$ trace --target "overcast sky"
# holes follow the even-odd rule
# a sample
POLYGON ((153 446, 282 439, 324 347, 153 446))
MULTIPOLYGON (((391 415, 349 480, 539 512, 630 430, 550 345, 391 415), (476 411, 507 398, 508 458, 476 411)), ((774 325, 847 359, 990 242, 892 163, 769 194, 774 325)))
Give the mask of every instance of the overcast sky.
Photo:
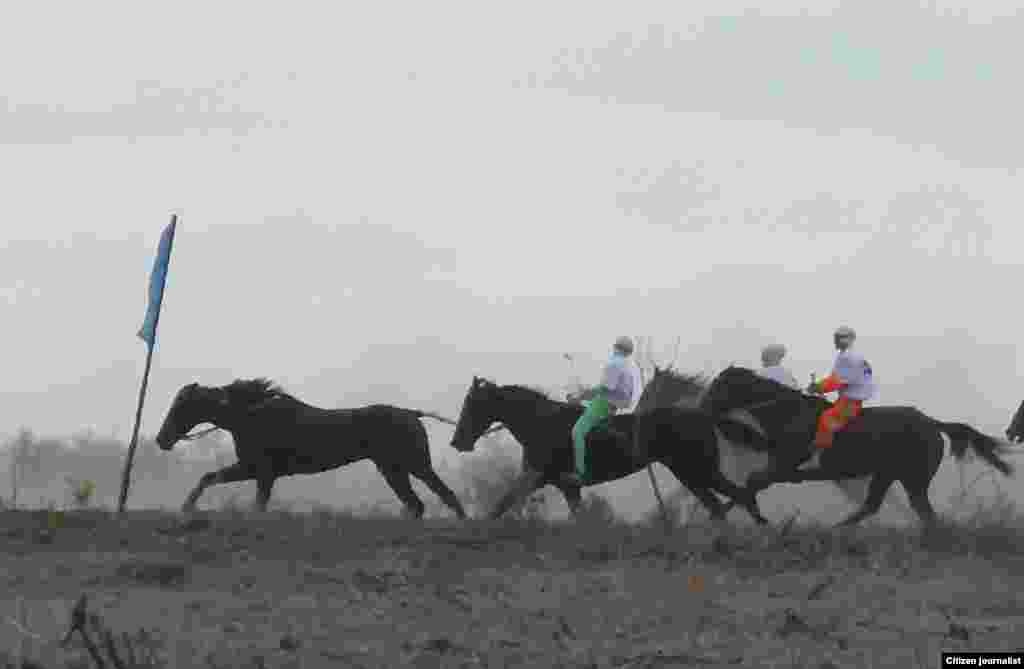
MULTIPOLYGON (((762 343, 781 341, 799 380, 829 371, 833 328, 849 323, 877 373, 883 402, 915 404, 931 414, 1001 433, 1021 398, 1021 329, 1015 294, 1022 278, 1020 85, 1024 23, 1011 3, 937 3, 932 11, 901 3, 773 2, 760 11, 719 0, 702 3, 374 3, 357 10, 302 3, 28 4, 9 11, 0 32, 0 161, 4 222, 0 236, 1 430, 9 435, 22 425, 56 436, 87 428, 129 436, 146 349, 138 337, 157 240, 173 209, 181 211, 142 431, 155 433, 174 393, 184 383, 222 384, 238 377, 271 376, 305 401, 327 407, 389 401, 455 415, 473 374, 554 387, 569 379, 563 352, 579 355, 579 374, 593 381, 612 342, 621 333, 652 335, 669 352, 681 336, 680 367, 714 373, 730 361, 756 366, 762 343)), ((435 452, 449 454, 450 427, 432 427, 435 452)))

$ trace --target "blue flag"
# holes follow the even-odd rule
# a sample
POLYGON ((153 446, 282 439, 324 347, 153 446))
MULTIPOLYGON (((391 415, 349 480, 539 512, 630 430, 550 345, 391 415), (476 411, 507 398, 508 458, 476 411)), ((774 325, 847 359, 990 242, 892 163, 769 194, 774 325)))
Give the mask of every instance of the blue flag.
POLYGON ((171 222, 164 230, 161 236, 157 254, 151 274, 149 285, 149 302, 143 325, 137 334, 151 349, 154 345, 157 326, 167 274, 177 218, 175 215, 171 222))

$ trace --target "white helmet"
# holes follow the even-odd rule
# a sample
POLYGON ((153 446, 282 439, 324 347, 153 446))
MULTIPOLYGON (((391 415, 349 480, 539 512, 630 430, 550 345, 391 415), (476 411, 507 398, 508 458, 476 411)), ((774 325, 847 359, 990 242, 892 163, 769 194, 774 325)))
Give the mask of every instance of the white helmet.
POLYGON ((635 349, 631 338, 626 336, 619 336, 614 343, 614 348, 621 351, 627 355, 631 355, 635 349))
POLYGON ((780 344, 770 344, 762 348, 761 354, 762 364, 768 366, 778 365, 786 355, 787 351, 784 345, 780 344))
POLYGON ((838 338, 847 338, 852 341, 856 338, 856 334, 854 330, 849 327, 844 325, 837 328, 834 333, 834 336, 838 338))

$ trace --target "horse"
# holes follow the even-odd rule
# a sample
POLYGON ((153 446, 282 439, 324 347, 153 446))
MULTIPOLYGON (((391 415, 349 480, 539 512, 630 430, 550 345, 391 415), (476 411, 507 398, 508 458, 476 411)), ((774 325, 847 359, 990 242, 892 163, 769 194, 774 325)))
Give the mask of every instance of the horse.
POLYGON ((1019 443, 1024 441, 1024 402, 1022 402, 1012 419, 1010 424, 1005 433, 1007 440, 1013 443, 1019 443))
MULTIPOLYGON (((726 509, 711 490, 716 490, 740 504, 759 523, 768 523, 758 510, 754 496, 747 490, 728 481, 719 470, 715 420, 703 411, 676 407, 658 407, 644 413, 642 437, 648 448, 640 457, 634 455, 632 432, 640 417, 634 414, 614 415, 603 428, 596 429, 587 436, 587 454, 591 480, 585 485, 590 486, 626 477, 657 461, 665 466, 705 504, 714 519, 723 521, 726 509)), ((510 491, 499 502, 489 517, 495 520, 532 492, 548 484, 554 485, 564 496, 572 514, 577 514, 581 501, 581 487, 562 481, 562 475, 573 467, 572 427, 583 411, 583 407, 551 399, 542 391, 519 385, 500 386, 489 380, 474 376, 461 409, 451 443, 459 452, 471 452, 479 439, 494 422, 501 422, 523 447, 523 471, 510 491)), ((730 422, 727 417, 718 422, 730 422)))
POLYGON ((419 479, 462 519, 467 517, 456 495, 433 470, 427 433, 419 418, 440 418, 431 413, 383 404, 344 409, 324 409, 301 402, 265 378, 248 380, 237 380, 225 386, 209 387, 190 382, 178 391, 156 437, 160 450, 169 451, 198 424, 210 423, 229 432, 233 437, 237 463, 204 474, 183 503, 183 513, 192 511, 204 490, 212 485, 256 479, 257 485, 257 508, 265 512, 276 479, 282 476, 320 473, 366 459, 373 462, 410 515, 421 519, 425 506, 410 486, 410 474, 419 479))
MULTIPOLYGON (((683 373, 670 366, 664 368, 654 365, 653 372, 635 411, 639 414, 646 407, 673 405, 677 406, 698 407, 711 381, 703 374, 683 373)), ((742 434, 728 428, 720 436, 721 468, 726 477, 738 485, 745 485, 750 474, 773 464, 776 459, 771 450, 746 444, 742 434)), ((867 498, 870 477, 862 477, 831 481, 850 502, 859 507, 867 498)), ((761 431, 755 418, 743 410, 729 411, 730 418, 746 423, 753 429, 761 431)), ((908 517, 916 514, 904 503, 894 502, 899 511, 908 517)), ((686 492, 686 488, 680 488, 667 499, 673 501, 686 492)), ((731 501, 726 504, 727 508, 733 506, 731 501)), ((754 445, 758 445, 761 440, 755 440, 754 445)))
POLYGON ((804 470, 796 468, 811 457, 811 445, 818 417, 833 404, 821 396, 808 395, 758 375, 752 370, 731 365, 715 378, 700 401, 700 407, 715 415, 742 408, 757 420, 767 437, 777 444, 775 465, 750 475, 746 485, 756 493, 776 483, 795 483, 871 477, 867 497, 859 509, 837 525, 842 526, 854 525, 878 512, 887 491, 898 480, 904 488, 911 506, 925 526, 936 526, 938 519, 928 497, 928 489, 944 455, 943 433, 950 438, 952 453, 957 460, 966 459, 968 446, 984 461, 1006 476, 1012 475, 1013 467, 1001 457, 1012 451, 1008 445, 963 423, 938 421, 912 406, 867 407, 835 435, 833 445, 822 453, 819 468, 804 470))

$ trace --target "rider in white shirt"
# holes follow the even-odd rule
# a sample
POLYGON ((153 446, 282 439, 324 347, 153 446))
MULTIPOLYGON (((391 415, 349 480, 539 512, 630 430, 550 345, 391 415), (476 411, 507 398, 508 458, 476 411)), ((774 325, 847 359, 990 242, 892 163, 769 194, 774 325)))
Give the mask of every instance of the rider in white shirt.
POLYGON ((794 389, 800 389, 799 383, 793 375, 781 364, 787 352, 785 346, 780 344, 772 344, 762 348, 761 357, 763 367, 756 372, 761 376, 770 379, 794 389))
POLYGON ((628 337, 619 337, 614 345, 612 354, 603 369, 601 381, 598 386, 581 394, 579 398, 591 400, 572 429, 575 459, 575 471, 562 476, 566 482, 573 485, 583 485, 587 482, 588 474, 585 467, 586 451, 586 437, 595 427, 617 413, 630 410, 634 407, 640 395, 639 370, 630 358, 633 352, 633 341, 628 337))
POLYGON ((852 348, 856 335, 855 330, 844 325, 834 332, 834 341, 837 352, 831 373, 820 381, 811 383, 806 390, 811 393, 823 394, 836 391, 839 396, 837 402, 830 408, 823 412, 819 419, 814 444, 812 459, 801 468, 813 468, 819 466, 821 451, 832 446, 834 434, 842 429, 854 418, 861 414, 864 401, 872 399, 876 392, 876 387, 872 367, 863 356, 852 348))

